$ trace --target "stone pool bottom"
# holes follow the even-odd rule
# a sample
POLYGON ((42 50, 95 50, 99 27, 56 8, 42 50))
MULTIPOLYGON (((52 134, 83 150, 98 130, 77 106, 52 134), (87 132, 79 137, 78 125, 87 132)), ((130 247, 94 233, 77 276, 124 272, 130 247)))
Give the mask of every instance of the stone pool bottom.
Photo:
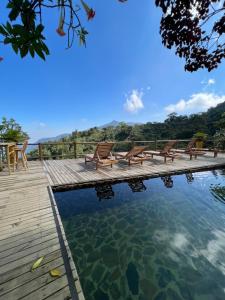
POLYGON ((71 251, 77 267, 86 300, 162 300, 166 299, 177 300, 181 299, 218 300, 225 300, 225 170, 212 171, 175 176, 171 178, 161 178, 98 187, 55 193, 57 203, 71 251))

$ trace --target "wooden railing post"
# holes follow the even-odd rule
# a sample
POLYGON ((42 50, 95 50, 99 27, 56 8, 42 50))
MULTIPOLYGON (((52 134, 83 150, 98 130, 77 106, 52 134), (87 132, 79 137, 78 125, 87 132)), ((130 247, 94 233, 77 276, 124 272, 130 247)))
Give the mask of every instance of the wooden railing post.
POLYGON ((39 160, 43 161, 41 160, 43 160, 42 148, 42 144, 40 143, 38 144, 38 148, 39 160))
POLYGON ((155 138, 154 147, 156 152, 157 148, 157 138, 155 138))
POLYGON ((76 160, 77 156, 77 145, 76 140, 73 145, 74 147, 74 157, 76 160))

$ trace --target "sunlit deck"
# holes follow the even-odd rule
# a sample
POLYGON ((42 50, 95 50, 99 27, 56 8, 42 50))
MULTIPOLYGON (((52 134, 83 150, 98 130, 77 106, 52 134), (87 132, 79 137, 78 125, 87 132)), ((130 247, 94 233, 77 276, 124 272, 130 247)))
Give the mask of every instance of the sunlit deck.
POLYGON ((41 162, 30 162, 28 171, 20 170, 9 176, 7 172, 0 172, 0 220, 1 224, 0 239, 0 299, 30 299, 34 300, 39 299, 76 299, 76 290, 79 294, 79 300, 83 299, 82 296, 75 267, 70 257, 64 236, 64 232, 57 214, 57 210, 49 188, 49 184, 43 169, 41 162), (43 255, 44 259, 40 267, 31 273, 31 268, 34 262, 43 255), (61 273, 61 277, 55 278, 50 276, 49 271, 57 267, 61 273), (70 294, 75 294, 74 298, 70 294))
POLYGON ((219 154, 217 158, 213 158, 213 152, 194 160, 190 161, 188 156, 184 155, 173 162, 164 163, 162 157, 157 157, 144 162, 143 165, 135 165, 129 166, 124 162, 117 163, 112 168, 108 167, 100 168, 96 171, 92 162, 85 166, 84 159, 70 159, 29 162, 29 171, 20 170, 9 176, 6 171, 0 172, 0 219, 1 223, 0 242, 0 299, 84 299, 73 260, 70 257, 70 253, 55 203, 52 196, 51 187, 56 190, 76 187, 105 182, 115 182, 139 177, 143 178, 170 175, 186 172, 192 172, 216 168, 225 167, 225 154, 219 154), (34 261, 44 255, 44 260, 41 266, 33 272, 30 271, 34 261), (61 273, 60 277, 52 278, 48 272, 57 267, 61 273))
POLYGON ((216 158, 213 157, 213 153, 208 153, 204 156, 199 157, 196 159, 190 160, 188 155, 183 155, 178 159, 173 162, 169 161, 165 164, 163 161, 163 157, 155 156, 154 159, 150 159, 144 162, 143 165, 138 164, 129 166, 126 162, 121 161, 113 166, 113 168, 107 167, 103 167, 96 170, 93 163, 85 164, 83 158, 77 159, 51 160, 44 161, 44 168, 50 184, 54 189, 63 189, 95 184, 102 182, 113 182, 132 179, 132 178, 143 177, 153 177, 162 176, 188 172, 193 172, 221 167, 225 166, 225 154, 220 153, 216 158))

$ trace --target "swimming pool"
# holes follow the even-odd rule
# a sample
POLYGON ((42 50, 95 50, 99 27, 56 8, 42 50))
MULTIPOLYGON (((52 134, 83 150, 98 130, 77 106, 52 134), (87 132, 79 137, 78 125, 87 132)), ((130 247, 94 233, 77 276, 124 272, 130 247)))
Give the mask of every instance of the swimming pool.
POLYGON ((75 261, 86 300, 130 300, 195 299, 214 300, 225 299, 225 170, 220 170, 145 180, 135 180, 113 185, 107 184, 90 188, 55 193, 55 197, 62 220, 69 245, 75 261))

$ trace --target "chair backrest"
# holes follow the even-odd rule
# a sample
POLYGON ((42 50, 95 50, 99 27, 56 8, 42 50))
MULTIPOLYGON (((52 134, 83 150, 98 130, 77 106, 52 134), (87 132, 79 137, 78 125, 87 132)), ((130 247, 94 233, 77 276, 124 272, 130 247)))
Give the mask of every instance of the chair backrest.
POLYGON ((175 145, 177 142, 177 140, 172 140, 168 142, 160 152, 160 153, 165 154, 163 153, 168 153, 175 145))
POLYGON ((136 156, 140 154, 144 151, 145 151, 147 147, 145 146, 134 146, 126 155, 125 157, 129 159, 130 158, 136 156))
POLYGON ((24 154, 26 150, 28 145, 28 140, 27 140, 25 141, 24 142, 22 148, 22 152, 24 152, 24 154))
POLYGON ((107 159, 109 156, 111 152, 114 145, 114 143, 112 142, 100 142, 102 143, 98 143, 94 154, 94 158, 101 159, 107 159))
POLYGON ((193 138, 188 144, 185 150, 187 152, 192 150, 192 147, 193 149, 197 140, 196 138, 193 138))

